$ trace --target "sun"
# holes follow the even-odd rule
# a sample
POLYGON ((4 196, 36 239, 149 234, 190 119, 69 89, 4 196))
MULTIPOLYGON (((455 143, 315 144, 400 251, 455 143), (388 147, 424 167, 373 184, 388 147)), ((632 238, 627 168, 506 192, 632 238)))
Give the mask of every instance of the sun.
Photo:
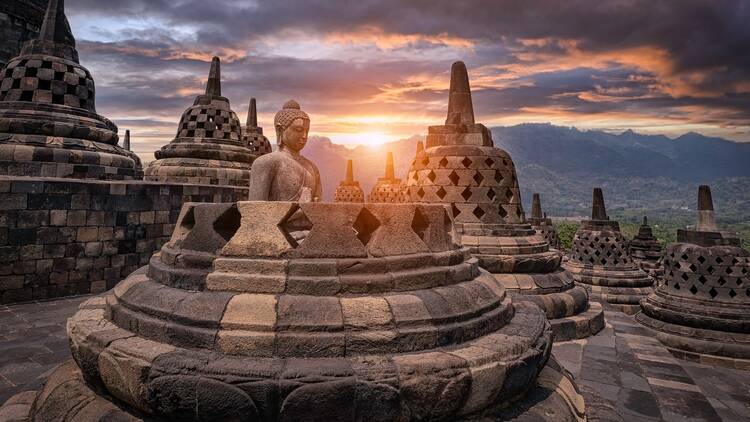
POLYGON ((358 134, 356 137, 358 145, 359 144, 374 147, 378 147, 389 141, 388 136, 382 133, 378 132, 366 132, 358 134))

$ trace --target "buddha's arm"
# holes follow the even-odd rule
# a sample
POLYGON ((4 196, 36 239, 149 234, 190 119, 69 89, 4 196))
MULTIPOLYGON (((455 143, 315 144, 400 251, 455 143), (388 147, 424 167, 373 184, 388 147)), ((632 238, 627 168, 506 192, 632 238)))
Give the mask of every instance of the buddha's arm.
POLYGON ((319 172, 317 168, 318 167, 314 167, 314 172, 316 179, 316 185, 312 200, 314 202, 318 202, 322 201, 322 195, 323 197, 322 188, 322 184, 319 172))
POLYGON ((248 200, 253 201, 265 201, 269 200, 273 180, 275 173, 274 169, 275 167, 274 161, 258 159, 252 164, 249 187, 248 200))

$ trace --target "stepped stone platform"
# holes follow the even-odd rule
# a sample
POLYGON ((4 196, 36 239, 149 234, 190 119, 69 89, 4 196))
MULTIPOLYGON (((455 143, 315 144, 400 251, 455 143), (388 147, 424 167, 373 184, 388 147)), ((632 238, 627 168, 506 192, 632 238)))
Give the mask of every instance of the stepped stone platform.
POLYGON ((738 234, 718 230, 714 218, 713 204, 709 187, 704 185, 699 189, 699 221, 694 229, 678 230, 676 243, 668 245, 664 263, 666 272, 663 284, 652 294, 641 302, 642 312, 636 315, 636 320, 653 331, 656 337, 677 355, 683 358, 741 369, 750 370, 750 252, 742 248, 738 234))
POLYGON ((507 151, 494 147, 490 131, 483 125, 475 122, 467 69, 461 61, 452 65, 448 113, 445 125, 429 127, 425 148, 418 147, 407 181, 411 199, 416 202, 445 204, 450 207, 463 243, 478 260, 480 266, 491 273, 514 297, 515 301, 529 301, 542 307, 552 324, 556 340, 567 340, 594 334, 603 327, 603 312, 597 305, 589 306, 589 295, 583 287, 575 285, 571 275, 561 267, 562 253, 551 249, 548 242, 539 236, 526 218, 521 204, 520 191, 514 164, 507 151))
POLYGON ((145 268, 138 270, 108 293, 85 301, 67 324, 73 360, 53 371, 40 393, 13 397, 7 407, 24 408, 35 420, 55 420, 64 415, 73 420, 202 420, 209 419, 286 420, 472 420, 483 417, 503 419, 585 421, 585 404, 566 371, 549 359, 553 334, 540 308, 525 302, 514 304, 497 281, 479 267, 466 249, 458 247, 454 227, 444 206, 422 204, 340 204, 269 202, 242 202, 225 204, 186 204, 172 238, 145 268), (308 219, 311 227, 301 238, 287 224, 291 215, 308 219))
POLYGON ((585 288, 591 296, 611 304, 630 314, 640 311, 639 301, 652 292, 653 279, 640 269, 630 256, 627 249, 627 241, 621 233, 618 222, 610 220, 606 213, 603 194, 600 188, 595 188, 593 192, 592 215, 591 220, 584 220, 574 236, 569 258, 563 265, 572 275, 577 284, 585 288))

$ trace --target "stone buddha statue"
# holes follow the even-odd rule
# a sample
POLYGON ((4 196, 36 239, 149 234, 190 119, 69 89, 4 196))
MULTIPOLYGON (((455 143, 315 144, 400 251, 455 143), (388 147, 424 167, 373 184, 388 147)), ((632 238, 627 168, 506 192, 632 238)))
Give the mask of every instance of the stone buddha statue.
POLYGON ((310 123, 310 118, 300 107, 296 101, 290 99, 275 116, 274 123, 277 139, 278 151, 264 155, 255 160, 251 169, 249 201, 280 201, 317 202, 321 200, 322 194, 319 171, 315 164, 299 154, 307 142, 310 123))

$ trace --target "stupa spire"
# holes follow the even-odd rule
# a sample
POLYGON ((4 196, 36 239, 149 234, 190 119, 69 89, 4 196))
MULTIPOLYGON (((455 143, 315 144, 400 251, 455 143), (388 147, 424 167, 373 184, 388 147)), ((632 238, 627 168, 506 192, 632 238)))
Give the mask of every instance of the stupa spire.
POLYGON ((257 120, 257 112, 256 99, 252 97, 250 100, 246 126, 251 127, 258 127, 257 120))
POLYGON ((700 185, 698 193, 698 220, 696 228, 697 231, 718 231, 715 219, 714 210, 711 191, 709 185, 700 185))
POLYGON ((451 76, 449 92, 449 97, 448 112, 446 120, 446 124, 456 124, 473 125, 475 122, 468 73, 466 66, 462 61, 456 61, 451 68, 451 76))
POLYGON ((603 193, 601 188, 594 188, 593 193, 592 209, 591 220, 609 220, 606 211, 603 193))
POLYGON ((353 160, 349 159, 347 161, 346 176, 345 181, 348 185, 349 184, 353 183, 354 179, 353 174, 353 160))
POLYGON ((64 0, 50 0, 47 7, 42 25, 39 34, 39 40, 75 46, 75 42, 71 34, 64 12, 64 0))
POLYGON ((131 147, 130 146, 130 130, 126 130, 125 132, 125 136, 123 142, 123 148, 129 151, 130 151, 131 147))
POLYGON ((212 61, 205 93, 206 96, 221 96, 220 64, 220 59, 217 57, 213 57, 212 61))
POLYGON ((535 193, 533 194, 532 203, 532 212, 531 216, 532 220, 538 220, 542 218, 542 213, 541 206, 540 197, 539 193, 535 193))
POLYGON ((418 141, 416 147, 416 154, 418 154, 424 151, 424 144, 422 141, 418 141))
POLYGON ((395 179, 394 162, 393 157, 393 153, 389 151, 387 154, 387 157, 385 173, 385 179, 389 179, 390 180, 395 179))
POLYGON ((645 216, 643 217, 643 221, 642 225, 647 226, 645 225, 649 225, 648 224, 647 216, 645 216))

